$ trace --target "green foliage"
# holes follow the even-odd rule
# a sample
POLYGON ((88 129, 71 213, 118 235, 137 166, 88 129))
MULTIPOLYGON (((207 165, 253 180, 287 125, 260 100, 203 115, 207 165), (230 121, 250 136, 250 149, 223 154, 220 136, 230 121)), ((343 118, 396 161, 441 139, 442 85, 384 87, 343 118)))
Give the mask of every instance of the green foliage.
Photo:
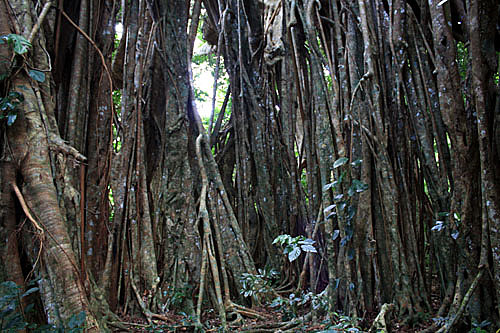
POLYGON ((49 332, 65 332, 73 333, 84 332, 85 326, 86 313, 83 311, 70 317, 67 323, 61 327, 57 327, 53 325, 39 325, 35 323, 30 323, 27 317, 29 313, 33 312, 34 304, 30 303, 23 309, 21 305, 22 300, 32 294, 39 291, 39 287, 34 286, 36 281, 32 281, 28 286, 32 286, 27 291, 23 292, 21 287, 11 280, 0 283, 0 332, 16 332, 23 329, 28 329, 32 332, 42 333, 49 332))
MULTIPOLYGON (((446 221, 449 221, 448 217, 450 216, 450 212, 438 212, 438 217, 443 219, 437 220, 435 221, 435 225, 430 229, 435 232, 439 232, 445 229, 450 224, 446 221)), ((459 234, 458 228, 460 227, 461 223, 461 217, 459 213, 457 212, 456 211, 453 215, 454 228, 451 228, 450 233, 451 231, 450 236, 455 240, 458 238, 459 234)))
POLYGON ((20 287, 15 283, 11 281, 7 281, 0 284, 0 331, 11 331, 13 332, 18 330, 27 328, 29 324, 26 319, 26 313, 31 312, 34 306, 28 306, 24 309, 21 308, 21 300, 25 297, 34 292, 38 291, 38 288, 31 288, 27 291, 23 293, 20 287))
POLYGON ((6 35, 0 36, 0 44, 2 44, 6 43, 10 46, 13 47, 14 52, 19 55, 21 55, 27 52, 32 46, 30 42, 27 39, 20 35, 14 34, 10 34, 6 35))
MULTIPOLYGON (((352 238, 354 234, 354 225, 353 223, 356 212, 356 208, 354 201, 356 195, 368 189, 368 185, 360 180, 356 179, 352 179, 350 184, 343 184, 350 171, 349 167, 358 167, 362 162, 362 160, 357 160, 347 165, 348 160, 345 156, 335 161, 333 165, 334 169, 343 168, 339 176, 334 182, 327 184, 323 187, 324 191, 332 190, 337 191, 333 198, 334 203, 328 206, 324 209, 325 219, 327 219, 335 216, 343 221, 345 236, 341 239, 340 244, 341 246, 345 246, 352 238), (346 190, 342 193, 339 191, 344 187, 341 185, 345 185, 346 190)), ((334 230, 332 237, 334 241, 340 236, 340 230, 334 230)), ((354 253, 348 252, 347 256, 350 261, 354 257, 354 253)))
POLYGON ((332 320, 333 324, 328 325, 328 329, 320 332, 326 333, 333 332, 362 332, 361 328, 359 327, 357 318, 344 315, 334 312, 332 320))
MULTIPOLYGON (((198 54, 194 53, 192 60, 192 67, 194 83, 193 86, 195 98, 200 116, 205 126, 208 126, 212 106, 213 88, 217 58, 215 54, 211 53, 198 54)), ((226 93, 229 88, 229 78, 225 70, 223 61, 220 61, 219 74, 216 93, 216 100, 214 114, 214 118, 216 120, 222 108, 226 93)), ((231 100, 229 100, 226 109, 223 125, 228 121, 231 109, 231 100)), ((206 42, 201 40, 201 34, 198 38, 202 44, 206 42)))
POLYGON ((462 80, 465 80, 469 63, 468 49, 463 42, 458 42, 457 45, 457 61, 460 75, 462 80))
MULTIPOLYGON (((0 98, 0 119, 7 119, 7 124, 8 126, 12 125, 17 118, 18 106, 24 101, 24 97, 22 93, 17 91, 12 91, 0 98)), ((0 44, 7 44, 12 47, 15 54, 20 55, 25 54, 32 46, 30 42, 27 39, 20 35, 14 34, 9 34, 0 36, 0 44)), ((45 82, 45 73, 41 71, 33 69, 30 69, 26 71, 31 78, 39 82, 45 82)), ((0 80, 5 80, 10 74, 10 70, 6 73, 2 73, 0 80)))
POLYGON ((277 280, 280 274, 276 270, 264 268, 265 269, 258 269, 258 274, 243 273, 240 280, 242 287, 240 294, 242 294, 246 297, 254 297, 267 294, 273 292, 273 282, 277 280))
MULTIPOLYGON (((113 106, 117 116, 118 120, 121 120, 121 115, 122 95, 122 91, 120 90, 114 90, 112 93, 113 106)), ((122 146, 122 142, 121 137, 119 131, 114 122, 113 122, 112 126, 113 130, 113 147, 116 152, 120 151, 122 146)))
POLYGON ((295 293, 290 294, 288 298, 279 296, 277 297, 271 302, 270 307, 275 308, 279 311, 283 313, 283 320, 290 320, 298 316, 299 309, 309 304, 313 310, 320 310, 326 312, 328 308, 328 303, 327 288, 322 293, 317 294, 310 292, 303 292, 299 295, 293 294, 295 293))
POLYGON ((168 286, 167 290, 163 290, 163 297, 166 301, 162 306, 162 311, 166 311, 172 308, 179 308, 183 304, 185 299, 191 295, 193 287, 189 284, 186 283, 183 287, 176 288, 172 286, 168 286))
POLYGON ((293 292, 288 298, 279 296, 275 298, 270 305, 272 308, 276 308, 278 311, 282 312, 283 316, 282 319, 286 321, 290 320, 298 316, 298 310, 300 306, 304 305, 307 301, 300 296, 296 296, 293 292))
POLYGON ((485 328, 491 325, 491 322, 487 320, 485 320, 480 323, 472 323, 472 329, 468 332, 471 333, 486 333, 489 331, 486 329, 485 328))
POLYGON ((24 97, 22 93, 15 91, 11 91, 4 97, 0 97, 0 119, 7 119, 7 125, 9 126, 13 124, 17 117, 18 110, 18 106, 24 101, 24 97))
POLYGON ((115 109, 118 116, 119 118, 121 115, 122 96, 122 91, 120 90, 114 90, 112 93, 112 97, 114 108, 115 109))
POLYGON ((31 68, 28 72, 29 76, 33 79, 39 82, 44 82, 45 80, 45 73, 41 71, 32 69, 31 68))
POLYGON ((288 255, 289 262, 291 262, 297 259, 300 255, 302 251, 306 252, 317 253, 316 248, 312 245, 316 242, 311 239, 306 238, 303 236, 292 237, 289 235, 285 234, 279 236, 274 239, 273 244, 279 243, 281 246, 285 246, 283 254, 288 255))

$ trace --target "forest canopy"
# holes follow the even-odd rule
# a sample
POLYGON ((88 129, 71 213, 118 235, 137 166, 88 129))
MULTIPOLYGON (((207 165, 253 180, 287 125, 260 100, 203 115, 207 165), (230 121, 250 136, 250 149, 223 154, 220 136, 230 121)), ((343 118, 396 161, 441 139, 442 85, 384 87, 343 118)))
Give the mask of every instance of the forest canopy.
POLYGON ((352 331, 495 332, 500 326, 500 6, 497 0, 262 0, 74 0, 0 0, 0 294, 0 331, 172 331, 176 330, 265 332, 286 331, 352 331))

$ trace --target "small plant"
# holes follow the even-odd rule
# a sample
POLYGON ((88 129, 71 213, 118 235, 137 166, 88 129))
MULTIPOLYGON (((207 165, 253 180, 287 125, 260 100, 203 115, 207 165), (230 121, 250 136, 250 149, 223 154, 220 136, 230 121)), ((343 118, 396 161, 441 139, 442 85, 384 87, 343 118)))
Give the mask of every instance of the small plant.
POLYGON ((276 270, 272 269, 265 269, 258 269, 258 274, 243 273, 240 279, 240 282, 242 286, 240 293, 244 295, 244 297, 252 297, 255 299, 259 296, 263 296, 269 294, 273 292, 273 282, 277 280, 279 276, 279 274, 276 270))
POLYGON ((271 302, 270 307, 275 308, 283 314, 282 320, 287 321, 296 318, 298 310, 298 306, 304 304, 302 298, 297 296, 291 293, 288 298, 279 296, 277 297, 271 302))
POLYGON ((17 54, 21 55, 27 52, 32 46, 30 42, 27 39, 20 35, 14 34, 10 34, 6 35, 0 36, 0 45, 3 44, 7 43, 9 46, 13 47, 14 52, 17 54))
MULTIPOLYGON (((435 232, 439 232, 444 229, 448 226, 446 219, 450 216, 450 212, 439 212, 437 216, 441 218, 444 220, 435 220, 435 225, 430 229, 435 232)), ((459 233, 458 229, 461 223, 461 217, 459 213, 455 212, 453 215, 454 228, 451 228, 451 237, 456 240, 458 238, 459 234, 459 233)))
POLYGON ((485 320, 480 323, 472 323, 472 329, 468 332, 471 333, 486 333, 489 331, 485 329, 485 328, 492 324, 491 323, 491 322, 487 320, 485 320))
POLYGON ((282 319, 285 320, 290 320, 297 317, 299 308, 310 304, 313 310, 321 310, 325 311, 328 309, 328 305, 327 288, 324 291, 318 294, 315 294, 311 292, 304 293, 304 292, 299 295, 293 294, 295 293, 290 294, 288 298, 279 296, 277 297, 271 302, 270 307, 275 308, 279 311, 281 311, 284 315, 282 319))
POLYGON ((0 332, 16 332, 23 329, 28 329, 32 332, 42 333, 49 332, 67 332, 72 333, 83 332, 85 328, 86 313, 83 311, 74 315, 69 318, 68 322, 61 327, 57 327, 53 325, 39 325, 35 323, 29 323, 27 315, 33 311, 34 305, 32 302, 23 308, 21 305, 22 300, 32 294, 39 291, 39 288, 35 286, 36 281, 32 281, 28 286, 32 286, 27 291, 23 292, 21 287, 14 282, 10 281, 0 282, 0 332))
POLYGON ((309 300, 310 299, 311 301, 311 305, 313 309, 317 311, 325 312, 327 311, 329 306, 329 302, 327 292, 328 288, 325 288, 321 293, 317 294, 310 292, 306 294, 309 300))
POLYGON ((63 332, 75 333, 84 332, 85 330, 85 325, 86 315, 85 311, 82 311, 70 317, 65 329, 62 329, 63 332))
POLYGON ((6 97, 0 97, 0 119, 7 119, 7 125, 9 126, 13 124, 17 117, 18 107, 24 100, 24 97, 22 93, 15 91, 13 91, 8 93, 6 97))
POLYGON ((23 309, 21 305, 22 299, 39 290, 37 287, 30 288, 26 292, 22 292, 21 288, 15 283, 11 281, 5 281, 0 284, 0 331, 14 331, 27 328, 29 325, 26 317, 27 313, 31 312, 33 308, 33 304, 30 304, 23 309))
MULTIPOLYGON (((0 44, 8 44, 13 50, 15 55, 21 56, 23 57, 12 57, 12 59, 0 59, 1 61, 10 63, 11 68, 5 72, 0 73, 0 81, 7 79, 11 74, 13 72, 19 72, 17 71, 12 71, 13 68, 23 68, 32 79, 39 82, 45 82, 45 74, 43 71, 34 69, 27 64, 27 60, 24 56, 32 46, 32 45, 27 39, 20 35, 14 34, 9 34, 0 36, 0 44)), ((17 118, 18 110, 19 105, 24 101, 24 97, 22 93, 18 91, 10 91, 10 93, 6 87, 6 91, 1 91, 0 102, 0 119, 7 119, 7 125, 9 126, 13 124, 17 118)))
POLYGON ((186 298, 190 295, 192 290, 192 285, 186 284, 182 287, 177 288, 170 286, 165 290, 163 292, 164 299, 166 299, 165 303, 161 307, 163 311, 167 311, 172 308, 179 308, 183 303, 186 298))
POLYGON ((448 317, 434 317, 436 318, 432 318, 432 321, 439 327, 444 325, 449 319, 448 317))
POLYGON ((333 317, 332 319, 335 323, 328 326, 328 330, 320 331, 324 333, 331 332, 362 332, 358 324, 358 318, 352 317, 337 313, 333 313, 333 317))
POLYGON ((291 262, 297 259, 300 255, 302 251, 306 252, 317 253, 316 248, 312 245, 316 242, 311 239, 306 238, 303 236, 292 237, 288 234, 284 234, 279 236, 274 239, 273 244, 279 243, 281 246, 285 246, 283 254, 288 255, 289 262, 291 262))
MULTIPOLYGON (((342 231, 342 237, 340 241, 340 246, 346 246, 352 238, 354 234, 354 216, 355 218, 357 208, 355 204, 356 195, 367 190, 369 185, 357 179, 352 179, 350 183, 344 184, 344 186, 348 186, 347 190, 341 193, 343 183, 346 183, 346 179, 349 179, 350 170, 347 163, 349 160, 345 156, 335 161, 333 165, 334 169, 340 168, 343 169, 340 173, 339 177, 333 182, 325 185, 322 190, 327 191, 331 189, 335 192, 333 198, 334 203, 328 206, 324 209, 325 219, 336 217, 339 223, 339 229, 333 230, 332 239, 335 240, 340 236, 342 231)), ((355 160, 349 164, 353 167, 358 167, 362 162, 362 160, 355 160)), ((352 260, 354 256, 354 251, 350 248, 347 253, 348 260, 352 260)))
POLYGON ((188 314, 184 312, 181 312, 178 314, 182 315, 182 320, 181 318, 180 322, 183 326, 188 327, 196 326, 197 320, 196 315, 194 314, 188 314))

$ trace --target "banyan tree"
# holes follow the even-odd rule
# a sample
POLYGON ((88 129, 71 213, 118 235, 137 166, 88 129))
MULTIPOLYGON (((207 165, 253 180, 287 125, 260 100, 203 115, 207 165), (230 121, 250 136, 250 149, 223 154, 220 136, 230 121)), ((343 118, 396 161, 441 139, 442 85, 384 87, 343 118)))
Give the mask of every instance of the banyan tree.
POLYGON ((258 328, 263 330, 292 329, 305 321, 336 320, 340 312, 368 330, 389 330, 391 323, 441 332, 462 331, 477 327, 492 332, 500 326, 500 84, 500 4, 494 0, 277 0, 121 0, 34 1, 0 0, 0 278, 4 297, 8 286, 17 286, 19 298, 14 308, 2 305, 3 318, 20 320, 70 328, 77 315, 88 331, 129 330, 129 319, 144 319, 144 326, 170 321, 169 313, 185 313, 194 329, 204 330, 207 313, 213 312, 219 326, 229 331, 250 329, 247 319, 263 319, 262 307, 291 293, 324 300, 325 307, 307 306, 305 316, 258 328), (208 103, 201 103, 193 72, 194 61, 209 61, 212 70, 208 103), (248 292, 248 278, 269 283, 248 292), (280 272, 267 282, 266 272, 280 272))

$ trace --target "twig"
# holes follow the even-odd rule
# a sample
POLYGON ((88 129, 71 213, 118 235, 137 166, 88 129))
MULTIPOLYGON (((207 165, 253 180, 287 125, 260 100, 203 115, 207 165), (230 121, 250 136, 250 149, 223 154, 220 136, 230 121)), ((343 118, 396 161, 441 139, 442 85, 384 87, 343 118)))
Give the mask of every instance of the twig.
POLYGON ((42 23, 46 16, 52 4, 52 0, 49 0, 44 6, 38 19, 35 25, 34 25, 28 38, 29 43, 32 44, 34 38, 38 32, 42 23))

